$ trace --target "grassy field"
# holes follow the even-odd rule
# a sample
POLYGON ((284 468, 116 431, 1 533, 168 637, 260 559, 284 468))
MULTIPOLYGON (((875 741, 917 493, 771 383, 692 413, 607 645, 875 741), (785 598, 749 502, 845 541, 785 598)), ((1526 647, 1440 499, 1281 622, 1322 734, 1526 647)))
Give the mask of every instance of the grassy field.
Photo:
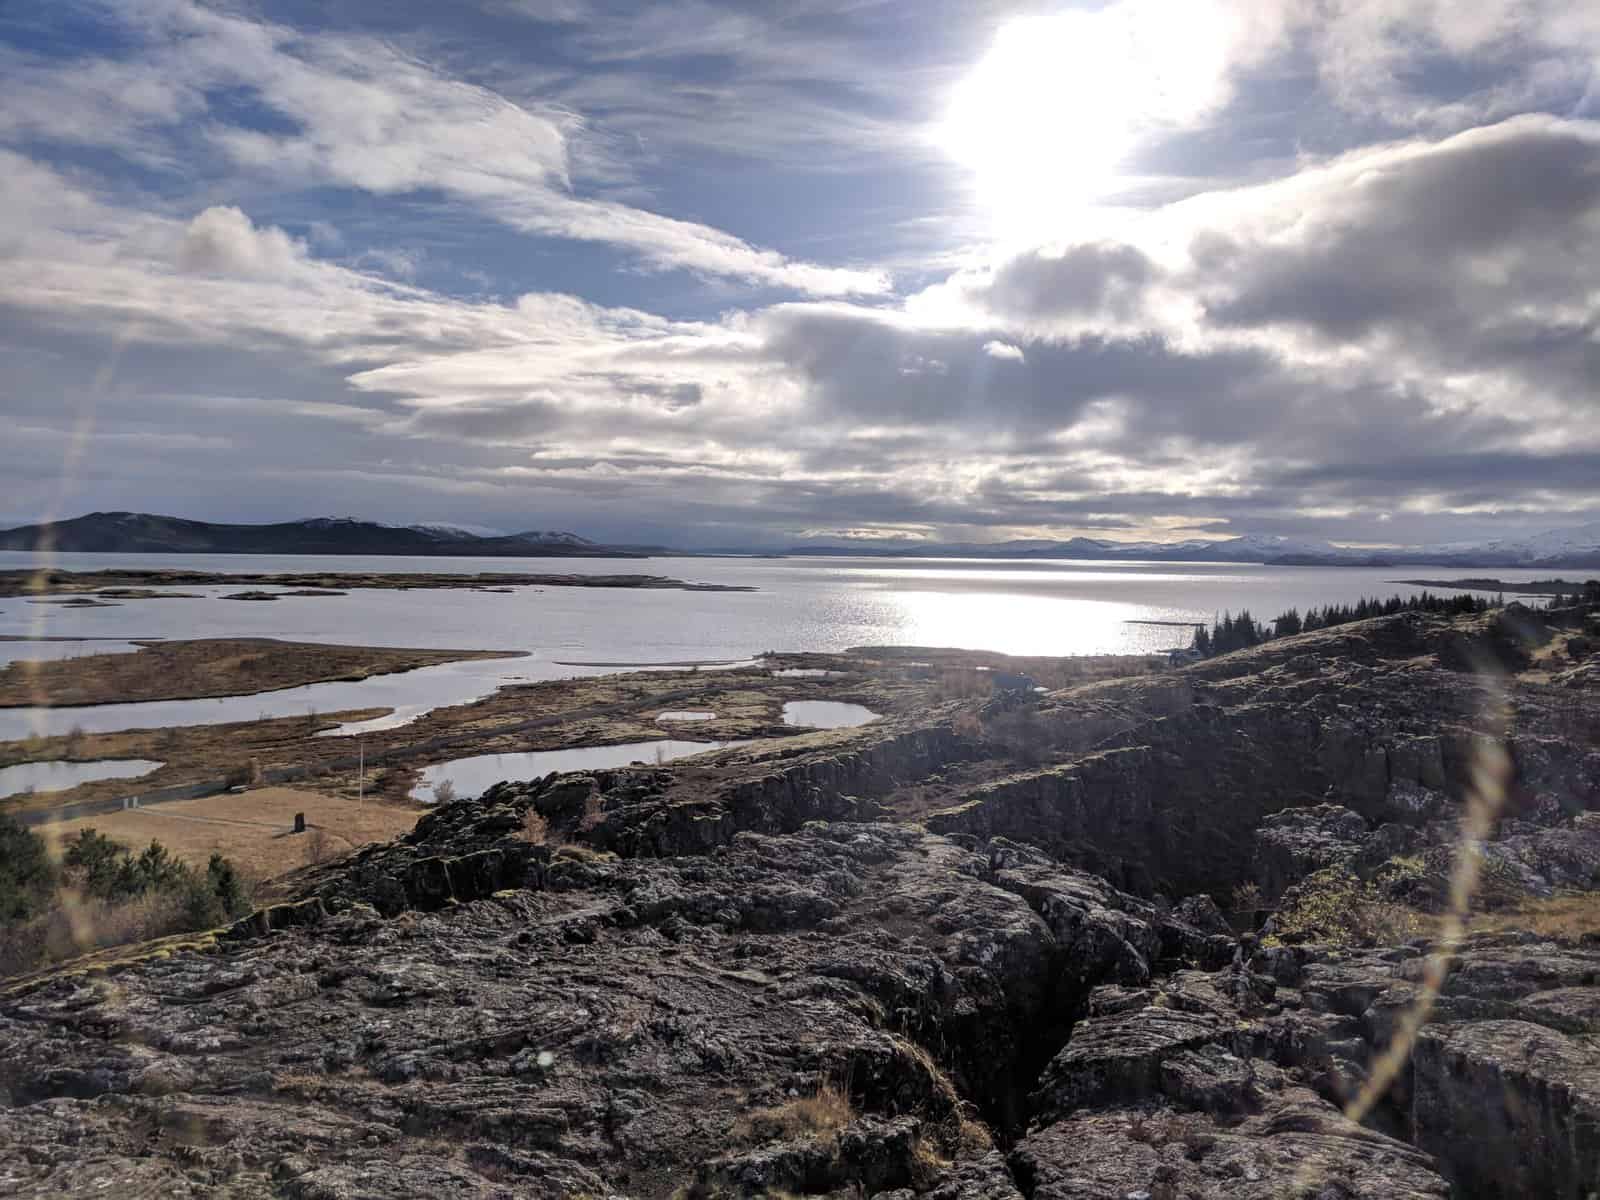
POLYGON ((389 840, 410 830, 422 813, 415 809, 282 787, 265 787, 238 794, 226 794, 120 811, 84 819, 39 826, 36 831, 57 846, 86 826, 137 849, 157 839, 179 858, 202 869, 212 853, 221 853, 254 878, 268 879, 323 858, 337 857, 366 842, 389 840), (296 812, 305 812, 309 832, 298 835, 291 833, 296 812))

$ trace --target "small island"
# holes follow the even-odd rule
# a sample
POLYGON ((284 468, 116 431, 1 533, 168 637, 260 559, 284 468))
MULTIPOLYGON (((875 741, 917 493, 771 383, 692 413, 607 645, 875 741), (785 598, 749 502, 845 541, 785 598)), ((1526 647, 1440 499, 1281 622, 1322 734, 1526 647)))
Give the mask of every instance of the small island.
POLYGON ((1496 578, 1468 577, 1449 580, 1408 579, 1392 581, 1412 586, 1483 592, 1499 592, 1521 595, 1546 595, 1551 596, 1581 593, 1586 587, 1585 581, 1557 579, 1530 581, 1504 581, 1496 578))
POLYGON ((88 705, 209 698, 245 695, 323 682, 360 679, 451 662, 524 656, 521 651, 447 650, 370 647, 288 642, 264 638, 228 638, 173 641, 137 641, 138 651, 39 661, 16 661, 0 669, 0 707, 88 705))
POLYGON ((691 582, 664 576, 631 574, 457 573, 410 572, 390 573, 348 572, 306 572, 292 573, 214 572, 174 569, 110 569, 83 572, 51 569, 0 571, 0 597, 35 597, 55 602, 98 603, 97 597, 110 594, 126 598, 154 598, 129 596, 129 589, 182 588, 213 586, 271 587, 288 589, 295 594, 331 594, 356 589, 404 590, 419 589, 501 589, 518 586, 656 589, 720 592, 751 592, 754 587, 691 582))

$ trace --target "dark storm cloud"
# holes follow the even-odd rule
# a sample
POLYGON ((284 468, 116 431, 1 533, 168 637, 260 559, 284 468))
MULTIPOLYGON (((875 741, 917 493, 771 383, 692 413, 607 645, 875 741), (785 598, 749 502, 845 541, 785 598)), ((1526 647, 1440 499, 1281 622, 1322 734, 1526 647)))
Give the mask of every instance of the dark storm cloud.
POLYGON ((1198 275, 1210 281, 1208 315, 1220 325, 1301 324, 1333 339, 1358 338, 1393 326, 1422 329, 1444 341, 1471 332, 1517 306, 1581 301, 1591 286, 1575 262, 1593 261, 1600 245, 1600 132, 1595 127, 1531 117, 1458 136, 1440 145, 1332 175, 1329 188, 1307 199, 1292 232, 1264 243, 1223 232, 1203 232, 1192 247, 1198 275))
POLYGON ((982 304, 1001 316, 1034 318, 1086 314, 1126 317, 1137 303, 1139 293, 1155 275, 1154 266, 1142 252, 1128 245, 1095 244, 1074 246, 1058 254, 1042 249, 1018 254, 996 269, 981 292, 982 304))
POLYGON ((977 432, 1021 434, 1067 429, 1097 400, 1122 399, 1139 410, 1167 414, 1203 404, 1261 376, 1269 360, 1255 350, 1179 353, 1156 334, 1134 339, 1087 337, 1071 343, 1031 342, 1020 362, 986 352, 989 334, 912 328, 880 319, 870 311, 788 307, 769 314, 771 335, 763 350, 806 378, 824 415, 844 421, 960 426, 977 432))
POLYGON ((1279 478, 1284 485, 1310 485, 1370 493, 1375 489, 1408 490, 1422 480, 1430 488, 1479 499, 1529 490, 1590 492, 1595 487, 1600 458, 1591 453, 1530 453, 1484 451, 1468 453, 1392 456, 1379 459, 1319 465, 1283 473, 1279 478))
POLYGON ((524 443, 555 431, 566 422, 558 406, 545 399, 527 398, 512 406, 487 406, 464 404, 425 408, 411 415, 405 422, 405 429, 422 436, 447 435, 467 441, 484 443, 509 442, 524 443))

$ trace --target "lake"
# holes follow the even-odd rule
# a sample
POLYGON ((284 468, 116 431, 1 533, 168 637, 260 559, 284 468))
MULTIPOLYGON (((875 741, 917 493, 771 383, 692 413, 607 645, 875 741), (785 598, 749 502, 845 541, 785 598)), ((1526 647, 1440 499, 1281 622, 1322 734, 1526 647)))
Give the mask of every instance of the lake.
MULTIPOLYGON (((1419 591, 1393 580, 1487 574, 1422 567, 1360 568, 1073 561, 825 558, 508 559, 230 555, 57 555, 52 565, 75 570, 114 568, 271 572, 381 571, 438 572, 641 573, 757 588, 752 592, 519 587, 508 592, 356 590, 345 596, 296 597, 261 603, 222 600, 235 587, 185 588, 201 597, 118 601, 115 607, 73 608, 0 600, 0 634, 111 639, 252 636, 351 644, 528 651, 527 658, 456 664, 354 683, 332 683, 232 699, 48 710, 0 710, 0 740, 47 732, 226 721, 368 706, 396 707, 401 722, 435 706, 484 696, 502 683, 609 672, 617 667, 569 665, 586 662, 643 664, 741 661, 766 650, 836 651, 871 644, 951 646, 1021 654, 1058 655, 1153 652, 1188 643, 1188 630, 1137 621, 1208 622, 1221 611, 1247 609, 1264 620, 1286 609, 1419 591)), ((0 551, 0 569, 41 565, 38 554, 0 551)), ((1491 574, 1512 581, 1549 576, 1549 571, 1498 569, 1491 574)), ((27 650, 6 645, 7 656, 28 657, 27 650)))
POLYGON ((153 760, 125 759, 83 762, 55 761, 20 764, 0 769, 0 798, 31 792, 45 792, 68 789, 82 783, 96 780, 139 777, 157 770, 162 764, 153 760))

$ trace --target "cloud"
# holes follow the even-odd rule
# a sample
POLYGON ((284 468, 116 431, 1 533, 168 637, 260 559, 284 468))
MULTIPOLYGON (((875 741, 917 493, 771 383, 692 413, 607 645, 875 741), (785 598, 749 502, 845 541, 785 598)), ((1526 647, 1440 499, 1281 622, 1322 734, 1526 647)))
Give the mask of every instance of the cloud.
MULTIPOLYGON (((1228 194, 1168 215, 1145 247, 1105 242, 1025 251, 937 285, 970 301, 959 319, 841 303, 789 303, 696 323, 539 292, 506 303, 453 299, 313 257, 305 245, 233 208, 213 207, 182 223, 105 205, 60 175, 17 161, 5 176, 34 227, 29 251, 0 260, 0 286, 15 312, 83 339, 132 339, 119 365, 119 386, 179 412, 225 415, 239 448, 213 457, 270 483, 302 472, 307 485, 473 497, 483 511, 514 511, 513 495, 558 498, 618 522, 667 513, 715 524, 719 506, 754 521, 811 527, 1142 528, 1177 519, 1310 524, 1334 536, 1389 512, 1470 513, 1496 494, 1502 506, 1575 513, 1596 502, 1585 450, 1541 445, 1538 424, 1481 402, 1488 383, 1452 384, 1426 341, 1396 361, 1381 333, 1317 327, 1284 296, 1263 322, 1214 306, 1216 280, 1230 280, 1230 299, 1291 273, 1314 295, 1363 241, 1391 228, 1411 236, 1397 203, 1351 204, 1349 179, 1379 180, 1376 160, 1311 169, 1296 180, 1228 194), (1129 280, 1149 289, 1205 295, 1164 329, 1116 291, 1129 280), (1279 268, 1275 255, 1322 245, 1323 210, 1341 213, 1335 249, 1279 268), (1275 187, 1292 189, 1302 221, 1273 224, 1275 187), (1174 223, 1200 248, 1190 264, 1164 247, 1174 223), (277 396, 238 400, 251 377, 275 379, 277 396), (1226 273, 1199 268, 1224 237, 1231 256, 1226 273), (193 377, 233 394, 192 396, 193 377), (308 424, 320 430, 309 460, 300 451, 308 424), (1072 329, 1043 322, 1073 312, 1072 329)), ((1557 238, 1546 222, 1589 228, 1589 210, 1540 192, 1535 213, 1498 213, 1507 247, 1557 238)), ((1382 162, 1431 169, 1462 146, 1453 141, 1386 150, 1382 162)), ((1527 386, 1525 353, 1480 369, 1499 391, 1527 386)), ((1562 435, 1600 441, 1582 392, 1572 391, 1562 435)), ((112 396, 100 413, 107 434, 133 433, 134 412, 112 396)), ((1449 278, 1451 238, 1436 230, 1438 266, 1449 278)), ((1383 329, 1426 318, 1399 307, 1384 316, 1383 329)), ((1520 125, 1477 141, 1520 140, 1520 125)), ((152 463, 182 447, 148 446, 152 463)), ((1488 234, 1468 220, 1468 242, 1488 234)))
POLYGON ((965 269, 912 303, 935 312, 942 305, 955 303, 974 314, 1042 332, 1055 328, 1066 329, 1088 325, 1096 328, 1136 318, 1160 272, 1141 249, 1125 243, 1095 242, 1072 245, 1029 247, 982 267, 965 269))
POLYGON ((389 248, 367 249, 356 260, 363 265, 369 263, 377 267, 389 276, 409 281, 415 279, 425 257, 425 251, 418 249, 389 248))
POLYGON ((258 229, 240 209, 230 206, 216 206, 202 211, 187 225, 178 253, 179 266, 186 271, 247 276, 282 277, 295 271, 306 262, 306 247, 277 228, 258 229))
MULTIPOLYGON (((0 303, 0 408, 21 433, 0 454, 12 478, 44 481, 81 413, 94 419, 82 504, 282 517, 284 497, 394 519, 575 527, 590 535, 700 542, 812 531, 897 530, 938 537, 1021 531, 1251 529, 1341 537, 1435 538, 1481 527, 1495 510, 1544 526, 1600 511, 1600 313, 1589 266, 1600 259, 1600 137, 1593 122, 1529 114, 1455 133, 1440 106, 1398 131, 1355 65, 1378 50, 1357 39, 1340 103, 1370 105, 1388 141, 1293 161, 1177 202, 1062 219, 1048 237, 979 249, 950 236, 895 295, 879 273, 791 257, 651 202, 593 174, 594 117, 547 98, 451 73, 417 47, 329 28, 316 35, 174 0, 140 0, 135 56, 90 59, 81 90, 62 65, 27 59, 22 103, 0 123, 0 303), (464 223, 497 221, 492 295, 450 295, 430 285, 474 268, 451 253, 464 223), (682 276, 646 279, 639 269, 672 268, 762 289, 714 291, 682 276), (147 75, 165 81, 116 112, 112 97, 147 75), (111 146, 140 159, 137 173, 104 167, 111 146), (572 259, 574 241, 616 252, 572 259)), ((662 10, 629 32, 601 5, 544 7, 540 21, 615 70, 675 71, 704 54, 729 74, 676 77, 678 120, 721 86, 765 100, 798 88, 897 128, 905 111, 835 85, 864 55, 841 31, 883 9, 821 3, 791 40, 744 48, 740 38, 772 21, 709 4, 701 30, 662 10), (803 50, 849 44, 851 59, 807 67, 803 50)), ((1168 137, 1230 119, 1275 58, 1332 36, 1406 39, 1344 5, 1286 4, 1155 125, 1168 137)), ((871 237, 881 228, 810 176, 750 174, 752 196, 701 198, 770 231, 817 195, 871 237)), ((1512 24, 1426 34, 1438 54, 1488 54, 1497 37, 1550 59, 1562 51, 1507 9, 1512 24)), ((941 82, 970 64, 970 49, 927 68, 941 82)), ((1416 62, 1401 45, 1383 70, 1416 62)), ((754 133, 728 153, 754 154, 754 133)))
POLYGON ((1600 44, 1600 17, 1591 6, 1567 4, 1562 0, 1482 0, 1466 7, 1437 0, 1401 5, 1374 4, 1359 0, 1335 0, 1325 5, 1289 0, 1283 6, 1314 59, 1324 84, 1347 110, 1381 117, 1400 128, 1448 131, 1553 104, 1565 108, 1593 87, 1600 44), (1454 66, 1456 81, 1444 95, 1427 87, 1454 66))
POLYGON ((541 34, 559 41, 567 56, 584 62, 584 71, 554 73, 540 81, 578 111, 591 114, 636 151, 665 156, 700 151, 813 170, 870 167, 888 158, 903 162, 929 161, 935 153, 922 134, 926 115, 922 90, 956 76, 958 57, 983 36, 994 13, 960 0, 925 0, 916 13, 917 33, 929 52, 952 61, 937 68, 881 48, 904 43, 906 14, 885 6, 842 0, 810 0, 800 11, 745 4, 732 0, 691 0, 671 5, 584 5, 553 21, 549 4, 507 4, 542 24, 541 34))
POLYGON ((1476 430, 1495 423, 1515 429, 1514 439, 1542 453, 1579 444, 1600 450, 1600 417, 1592 401, 1600 380, 1599 309, 1583 264, 1600 257, 1600 125, 1530 115, 1451 137, 1360 152, 1239 197, 1235 211, 1200 204, 1184 283, 1203 306, 1202 330, 1288 347, 1305 359, 1408 388, 1441 424, 1476 430))
POLYGON ((377 38, 326 33, 313 35, 176 0, 138 4, 119 14, 146 46, 138 57, 67 63, 28 62, 26 106, 12 121, 16 132, 105 145, 149 158, 153 136, 164 130, 176 137, 175 121, 207 118, 204 135, 230 166, 279 182, 291 177, 313 186, 338 185, 384 196, 443 191, 522 233, 618 246, 658 269, 678 268, 816 295, 874 294, 888 290, 888 278, 879 270, 828 266, 796 260, 707 225, 579 192, 571 168, 569 142, 582 123, 573 112, 548 104, 515 103, 487 88, 455 78, 377 38), (235 106, 241 91, 273 116, 270 122, 229 122, 215 101, 225 94, 235 106), (98 120, 119 93, 135 99, 126 112, 98 120))
POLYGON ((1526 116, 1435 143, 1417 143, 1354 154, 1251 197, 1259 214, 1236 232, 1224 227, 1196 235, 1194 274, 1207 294, 1210 319, 1228 325, 1295 324, 1336 339, 1356 338, 1398 324, 1448 338, 1450 328, 1472 337, 1507 313, 1503 298, 1514 294, 1519 305, 1538 304, 1551 316, 1580 311, 1591 289, 1571 260, 1600 253, 1600 124, 1526 116))

